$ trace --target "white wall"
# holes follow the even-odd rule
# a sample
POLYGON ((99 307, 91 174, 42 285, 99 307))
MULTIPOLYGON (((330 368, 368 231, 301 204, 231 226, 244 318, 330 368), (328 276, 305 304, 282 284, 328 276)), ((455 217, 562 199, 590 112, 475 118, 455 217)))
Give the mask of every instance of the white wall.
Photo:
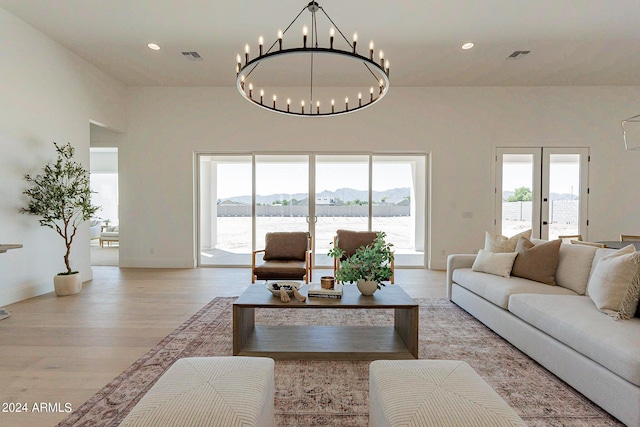
POLYGON ((625 152, 620 125, 620 120, 640 112, 640 87, 570 87, 402 88, 392 87, 388 96, 379 104, 361 112, 344 116, 319 119, 288 117, 271 113, 252 106, 231 88, 136 88, 130 90, 128 109, 129 129, 120 151, 121 267, 191 267, 196 264, 195 235, 194 153, 198 151, 282 152, 287 151, 342 152, 368 151, 383 152, 428 152, 432 153, 431 236, 431 268, 444 268, 447 254, 474 251, 483 246, 484 230, 493 230, 493 159, 496 146, 548 146, 589 147, 591 151, 590 180, 590 240, 612 239, 622 232, 640 233, 640 204, 636 195, 640 160, 640 152, 625 152), (472 212, 473 218, 462 218, 462 212, 472 212))
MULTIPOLYGON (((64 270, 63 255, 65 250, 63 240, 53 230, 39 226, 37 218, 18 213, 26 201, 22 193, 28 186, 23 178, 26 173, 38 173, 47 162, 56 158, 52 142, 64 143, 69 142, 76 148, 76 158, 88 168, 89 158, 89 121, 101 123, 116 129, 126 130, 126 88, 16 17, 0 8, 0 109, 0 243, 23 243, 23 248, 0 254, 0 306, 54 290, 51 277, 64 270)), ((87 223, 76 237, 71 254, 72 268, 80 270, 84 281, 92 278, 88 240, 89 231, 87 223)))

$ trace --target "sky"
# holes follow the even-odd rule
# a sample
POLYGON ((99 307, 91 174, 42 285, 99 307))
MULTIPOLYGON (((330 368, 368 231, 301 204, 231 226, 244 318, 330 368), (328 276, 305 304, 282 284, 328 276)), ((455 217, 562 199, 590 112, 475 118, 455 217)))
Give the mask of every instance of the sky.
MULTIPOLYGON (((260 195, 305 193, 309 191, 308 173, 308 165, 304 163, 258 163, 256 169, 256 192, 260 195)), ((368 163, 346 165, 337 163, 319 163, 316 170, 316 191, 321 192, 325 190, 334 191, 339 188, 351 188, 361 190, 368 190, 368 163)), ((218 182, 218 198, 223 199, 235 196, 251 195, 251 163, 218 164, 217 174, 222 177, 233 177, 218 182)), ((411 170, 409 164, 405 163, 397 164, 388 164, 374 164, 373 190, 378 191, 411 186, 411 170)))
MULTIPOLYGON (((567 194, 573 194, 578 195, 579 191, 579 163, 553 162, 550 166, 550 193, 567 194)), ((523 187, 532 188, 532 165, 523 163, 503 163, 503 191, 513 191, 519 187, 523 187)))

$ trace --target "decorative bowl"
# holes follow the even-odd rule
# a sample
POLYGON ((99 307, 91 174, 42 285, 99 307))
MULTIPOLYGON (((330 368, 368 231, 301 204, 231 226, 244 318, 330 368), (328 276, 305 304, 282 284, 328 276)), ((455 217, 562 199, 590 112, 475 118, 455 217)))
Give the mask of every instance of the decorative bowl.
POLYGON ((299 282, 286 281, 281 281, 279 282, 271 282, 266 285, 267 289, 276 297, 280 297, 280 287, 284 287, 284 288, 289 296, 293 296, 293 290, 294 288, 298 290, 303 286, 299 282))

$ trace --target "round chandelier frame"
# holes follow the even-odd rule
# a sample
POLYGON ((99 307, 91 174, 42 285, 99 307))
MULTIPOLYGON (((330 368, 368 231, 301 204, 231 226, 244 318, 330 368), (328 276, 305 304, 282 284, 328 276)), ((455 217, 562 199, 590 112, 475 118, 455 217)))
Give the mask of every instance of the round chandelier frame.
POLYGON ((305 6, 284 31, 279 31, 277 39, 265 53, 263 37, 259 37, 259 55, 253 58, 250 57, 250 45, 245 45, 244 62, 238 53, 236 60, 236 85, 238 90, 243 97, 255 105, 270 111, 282 114, 301 117, 324 117, 342 115, 362 110, 378 102, 387 94, 390 84, 389 60, 384 58, 382 49, 375 58, 373 40, 369 45, 369 57, 361 55, 357 52, 357 33, 354 33, 353 42, 348 40, 321 6, 316 1, 312 1, 305 6), (329 106, 321 105, 320 101, 314 98, 314 55, 335 55, 362 63, 366 72, 370 73, 375 82, 370 88, 369 92, 364 98, 361 92, 350 106, 349 97, 344 97, 344 104, 338 105, 333 98, 329 106), (256 90, 250 80, 251 75, 262 63, 279 59, 286 55, 306 55, 310 55, 310 79, 309 86, 310 94, 308 100, 302 100, 299 106, 294 107, 289 99, 278 102, 277 95, 267 100, 263 89, 256 90), (308 40, 307 27, 303 27, 303 46, 283 49, 283 40, 284 36, 306 9, 312 13, 311 27, 311 44, 307 45, 308 40), (318 42, 316 15, 321 10, 333 26, 330 31, 329 47, 319 47, 318 42), (343 50, 334 47, 334 39, 336 30, 349 46, 351 50, 343 50))

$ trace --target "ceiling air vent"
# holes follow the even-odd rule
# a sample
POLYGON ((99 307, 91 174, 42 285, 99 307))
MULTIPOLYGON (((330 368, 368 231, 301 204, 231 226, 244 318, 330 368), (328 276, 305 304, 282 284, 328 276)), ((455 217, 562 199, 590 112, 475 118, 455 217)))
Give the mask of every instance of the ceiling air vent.
POLYGON ((183 55, 187 60, 194 61, 202 60, 202 57, 197 53, 199 52, 191 51, 183 51, 182 53, 183 55))
POLYGON ((525 56, 531 52, 529 51, 515 51, 509 55, 506 59, 509 60, 517 60, 521 59, 525 56))

